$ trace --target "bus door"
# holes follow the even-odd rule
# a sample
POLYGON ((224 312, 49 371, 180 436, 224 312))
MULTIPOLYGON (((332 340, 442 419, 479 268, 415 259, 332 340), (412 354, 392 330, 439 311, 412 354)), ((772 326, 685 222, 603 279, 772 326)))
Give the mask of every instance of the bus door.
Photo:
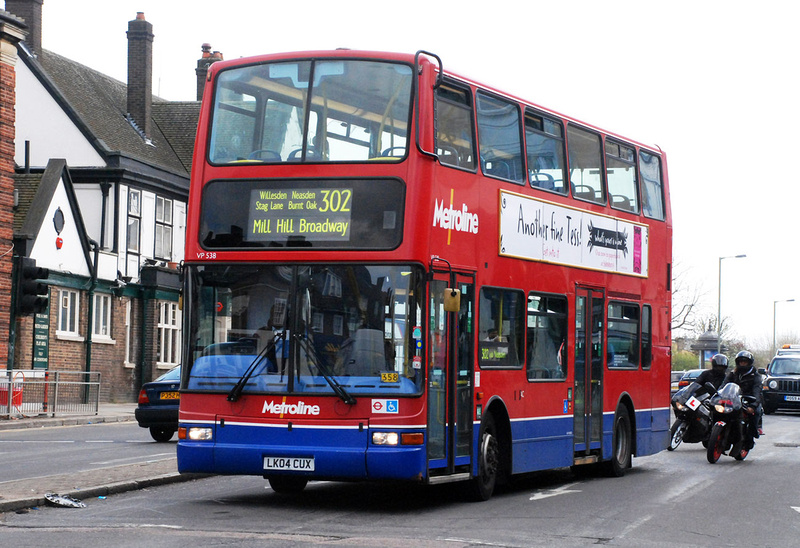
POLYGON ((455 474, 462 476, 469 473, 471 466, 473 381, 473 348, 474 278, 470 275, 463 275, 448 271, 444 274, 435 274, 429 286, 428 343, 427 360, 428 420, 427 441, 429 482, 453 480, 455 474), (453 305, 453 289, 457 290, 459 302, 456 309, 453 305))
POLYGON ((604 295, 603 290, 577 287, 575 307, 574 394, 574 451, 576 464, 595 461, 601 455, 603 407, 603 347, 604 295))

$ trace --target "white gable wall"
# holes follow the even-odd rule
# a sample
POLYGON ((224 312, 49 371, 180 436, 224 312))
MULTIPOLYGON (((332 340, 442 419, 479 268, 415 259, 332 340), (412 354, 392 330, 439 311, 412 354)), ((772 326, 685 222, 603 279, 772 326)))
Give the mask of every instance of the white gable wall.
POLYGON ((30 140, 30 167, 45 167, 51 158, 63 158, 67 160, 67 164, 73 167, 87 167, 106 166, 105 162, 34 75, 23 61, 16 64, 16 116, 15 161, 17 165, 25 166, 25 142, 30 140))
MULTIPOLYGON (((88 237, 99 243, 101 242, 102 210, 102 192, 98 185, 81 185, 73 184, 73 186, 81 212, 88 237)), ((110 247, 111 243, 107 236, 106 241, 106 247, 110 247)), ((109 211, 106 213, 108 221, 109 211)))
POLYGON ((32 249, 30 255, 37 262, 37 266, 45 267, 56 271, 67 272, 88 277, 91 273, 84 254, 75 218, 72 212, 64 185, 63 180, 60 180, 54 193, 43 222, 32 249), (63 213, 65 221, 64 226, 60 234, 56 232, 53 220, 56 211, 59 207, 63 213), (57 249, 56 240, 60 237, 63 242, 61 249, 57 249))

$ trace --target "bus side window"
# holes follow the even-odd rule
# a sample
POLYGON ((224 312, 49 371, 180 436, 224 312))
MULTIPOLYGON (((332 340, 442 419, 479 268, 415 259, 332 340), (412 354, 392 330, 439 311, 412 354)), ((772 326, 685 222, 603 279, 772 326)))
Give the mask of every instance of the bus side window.
POLYGON ((525 310, 524 306, 524 295, 521 291, 508 289, 484 287, 480 292, 479 315, 479 361, 481 368, 521 368, 523 358, 525 310))
POLYGON ((640 329, 639 306, 633 303, 609 302, 608 307, 607 338, 607 367, 612 368, 634 368, 639 366, 640 339, 640 329))
POLYGON ((561 123, 538 115, 531 112, 526 112, 525 121, 527 167, 530 186, 563 194, 567 194, 567 188, 565 182, 565 161, 563 127, 561 123))
POLYGON ((641 337, 642 353, 642 369, 649 369, 652 364, 652 324, 651 307, 645 304, 642 308, 641 337))
POLYGON ((606 200, 602 172, 601 145, 600 136, 569 125, 567 132, 568 137, 569 165, 570 178, 573 196, 579 199, 604 204, 606 200))
POLYGON ((475 141, 473 135, 473 115, 471 95, 468 91, 445 84, 436 89, 437 126, 436 131, 436 151, 440 162, 445 165, 474 170, 475 166, 475 141))
POLYGON ((664 196, 661 172, 661 165, 659 157, 640 150, 639 153, 639 171, 642 183, 642 208, 644 215, 652 219, 665 220, 664 196))
POLYGON ((605 145, 606 155, 606 171, 610 201, 610 205, 614 208, 635 213, 639 212, 637 184, 635 162, 635 152, 633 148, 608 140, 605 145))
POLYGON ((477 114, 479 134, 481 166, 486 175, 521 183, 525 179, 523 168, 520 113, 518 105, 479 93, 477 97, 477 114))
POLYGON ((567 338, 567 300, 565 296, 549 295, 540 295, 531 293, 528 297, 528 308, 527 331, 528 335, 527 358, 527 375, 529 381, 553 379, 565 379, 568 365, 567 338))

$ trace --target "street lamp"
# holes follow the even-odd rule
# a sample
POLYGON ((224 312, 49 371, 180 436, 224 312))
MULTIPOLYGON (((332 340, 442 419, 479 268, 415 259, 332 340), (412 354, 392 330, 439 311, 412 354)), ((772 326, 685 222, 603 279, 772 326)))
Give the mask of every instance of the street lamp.
POLYGON ((774 356, 776 352, 776 307, 777 303, 782 302, 794 302, 794 299, 786 299, 784 300, 780 300, 774 301, 773 306, 773 336, 772 355, 774 356))
POLYGON ((745 253, 740 255, 732 256, 719 257, 719 266, 718 289, 718 303, 717 326, 717 353, 720 353, 721 349, 721 274, 722 262, 724 259, 735 258, 744 258, 746 257, 745 253))

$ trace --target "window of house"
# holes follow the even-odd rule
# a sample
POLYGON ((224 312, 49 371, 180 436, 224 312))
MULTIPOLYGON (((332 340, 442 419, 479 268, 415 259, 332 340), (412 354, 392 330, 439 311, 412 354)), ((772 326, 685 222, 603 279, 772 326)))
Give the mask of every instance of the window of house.
POLYGON ((522 155, 521 121, 520 112, 518 105, 480 93, 477 96, 477 114, 481 164, 484 174, 516 182, 523 182, 525 178, 522 155))
POLYGON ((633 148, 607 139, 605 146, 606 156, 606 170, 610 205, 614 208, 631 212, 638 213, 639 209, 635 159, 635 152, 633 148))
POLYGON ((565 379, 568 365, 567 338, 567 297, 557 295, 542 295, 533 293, 528 295, 527 318, 527 371, 529 380, 540 380, 565 379))
POLYGON ((160 197, 156 197, 155 250, 154 257, 168 260, 172 258, 172 222, 173 204, 172 200, 160 197))
POLYGON ((137 190, 130 190, 128 196, 128 210, 127 251, 137 253, 140 251, 140 234, 141 212, 141 191, 137 190))
POLYGON ((159 310, 157 350, 157 362, 159 366, 167 366, 171 367, 179 364, 181 357, 180 349, 181 331, 181 320, 178 307, 178 303, 170 301, 160 301, 158 304, 159 310))
POLYGON ((65 289, 58 290, 58 324, 57 333, 65 335, 75 336, 79 336, 79 304, 80 306, 79 294, 77 291, 65 289))
POLYGON ((639 349, 640 345, 639 332, 640 321, 639 306, 633 303, 610 302, 608 306, 607 337, 607 364, 609 368, 634 368, 639 366, 639 349))
POLYGON ((604 204, 606 200, 602 174, 602 156, 601 141, 599 135, 572 126, 568 126, 569 169, 573 195, 579 199, 604 204))
POLYGON ((524 295, 521 291, 501 288, 482 288, 480 294, 479 323, 479 363, 482 368, 520 368, 523 358, 525 315, 525 306, 524 295))
POLYGON ((112 302, 111 295, 98 293, 94 295, 94 304, 92 333, 93 337, 111 339, 111 322, 112 302))
POLYGON ((445 84, 438 87, 436 91, 437 122, 436 129, 436 152, 442 164, 468 169, 475 169, 475 148, 473 134, 472 98, 469 91, 445 84))

